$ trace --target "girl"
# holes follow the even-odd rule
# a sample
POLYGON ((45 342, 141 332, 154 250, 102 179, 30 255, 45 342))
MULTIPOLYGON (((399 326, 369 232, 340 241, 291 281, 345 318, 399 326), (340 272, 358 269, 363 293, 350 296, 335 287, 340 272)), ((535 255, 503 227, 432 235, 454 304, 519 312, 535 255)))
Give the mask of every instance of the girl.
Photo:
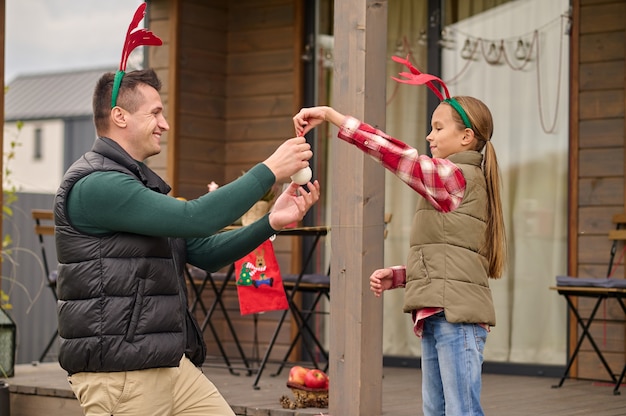
POLYGON ((340 128, 338 137, 352 144, 373 157, 421 195, 412 223, 407 266, 395 266, 374 271, 370 277, 370 289, 379 297, 384 290, 405 287, 403 311, 412 314, 415 334, 422 339, 422 381, 423 411, 426 416, 458 415, 483 415, 480 399, 483 351, 489 326, 495 326, 495 314, 488 278, 500 278, 505 264, 505 236, 500 198, 499 173, 495 151, 490 141, 493 130, 491 113, 484 103, 474 97, 461 96, 444 99, 434 112, 431 120, 432 130, 427 138, 433 157, 418 154, 415 149, 377 129, 328 107, 303 108, 293 119, 297 134, 303 135, 326 120, 340 128))

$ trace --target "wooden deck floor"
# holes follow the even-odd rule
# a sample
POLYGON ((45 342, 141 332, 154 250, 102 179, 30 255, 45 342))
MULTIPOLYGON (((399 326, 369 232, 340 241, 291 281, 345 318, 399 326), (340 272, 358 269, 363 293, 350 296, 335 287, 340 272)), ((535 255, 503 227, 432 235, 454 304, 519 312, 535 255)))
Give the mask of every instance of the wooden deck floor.
MULTIPOLYGON (((622 416, 626 415, 626 391, 621 395, 613 395, 613 386, 607 384, 580 380, 566 380, 562 388, 550 387, 559 381, 552 378, 483 374, 483 406, 487 416, 526 416, 530 415, 571 416, 622 416)), ((36 366, 20 365, 16 367, 16 375, 8 380, 11 397, 11 416, 63 415, 69 416, 82 414, 67 383, 63 370, 55 363, 43 363, 36 366)), ((207 367, 204 371, 217 386, 238 415, 273 416, 326 415, 329 409, 300 409, 296 411, 283 409, 279 402, 281 396, 294 397, 285 385, 287 374, 285 370, 279 377, 270 377, 271 368, 264 374, 259 383, 260 390, 252 389, 254 378, 246 375, 234 376, 223 368, 207 367)), ((383 383, 383 416, 395 416, 421 415, 420 370, 385 367, 383 383)))

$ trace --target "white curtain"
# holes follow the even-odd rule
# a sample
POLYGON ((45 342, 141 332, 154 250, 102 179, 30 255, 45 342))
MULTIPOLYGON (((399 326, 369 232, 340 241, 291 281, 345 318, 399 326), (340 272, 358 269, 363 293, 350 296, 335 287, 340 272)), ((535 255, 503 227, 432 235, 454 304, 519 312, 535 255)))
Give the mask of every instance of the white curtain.
MULTIPOLYGON (((452 95, 472 95, 484 101, 491 108, 495 125, 493 143, 498 155, 503 181, 503 198, 509 247, 508 269, 502 280, 491 280, 498 324, 490 333, 485 351, 485 360, 541 364, 561 364, 565 361, 566 313, 561 299, 547 288, 554 283, 555 275, 566 273, 568 108, 568 38, 564 33, 561 15, 569 9, 568 0, 517 0, 473 16, 446 28, 443 55, 443 75, 452 95), (509 62, 500 54, 500 64, 488 64, 497 58, 501 40, 509 62), (515 57, 516 50, 520 58, 530 57, 529 63, 515 57), (460 56, 474 51, 470 60, 460 56), (470 49, 462 50, 469 40, 470 49)), ((395 0, 389 3, 388 76, 396 75, 401 68, 390 59, 392 54, 409 57, 419 68, 426 68, 426 49, 419 34, 428 21, 425 1, 395 0)), ((423 152, 430 116, 425 114, 427 88, 399 86, 390 79, 387 91, 387 132, 423 152)), ((409 229, 417 195, 391 174, 386 175, 386 211, 393 214, 385 247, 385 265, 406 264, 409 229)), ((383 351, 385 355, 416 356, 420 354, 420 342, 413 334, 409 317, 401 311, 403 290, 385 292, 383 351)))
MULTIPOLYGON (((425 40, 420 32, 426 28, 427 16, 427 1, 395 0, 388 3, 387 82, 387 95, 386 132, 416 148, 421 153, 425 153, 428 120, 426 112, 426 88, 402 85, 389 78, 406 69, 391 59, 394 54, 404 58, 408 57, 417 67, 425 72, 427 51, 425 40)), ((405 184, 392 174, 386 171, 385 211, 393 215, 391 221, 387 226, 388 233, 385 243, 385 266, 405 264, 408 254, 410 228, 411 222, 419 196, 405 184)), ((394 290, 384 293, 384 314, 383 351, 385 355, 415 356, 420 354, 420 341, 413 334, 410 316, 402 312, 404 290, 394 290)))

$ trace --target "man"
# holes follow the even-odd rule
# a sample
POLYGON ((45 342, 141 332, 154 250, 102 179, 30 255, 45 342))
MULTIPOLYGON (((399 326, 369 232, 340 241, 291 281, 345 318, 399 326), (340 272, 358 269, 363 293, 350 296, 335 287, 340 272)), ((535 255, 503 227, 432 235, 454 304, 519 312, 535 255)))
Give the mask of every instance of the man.
POLYGON ((72 165, 66 173, 55 198, 56 243, 59 263, 58 294, 58 315, 61 344, 59 360, 86 415, 234 415, 227 403, 199 368, 205 359, 206 349, 197 323, 187 308, 186 286, 183 272, 186 262, 207 270, 217 270, 243 256, 288 224, 299 221, 319 197, 319 183, 307 183, 307 189, 292 183, 278 199, 269 214, 247 227, 222 233, 217 232, 235 221, 266 193, 275 182, 285 182, 290 175, 307 166, 312 153, 304 138, 288 139, 268 158, 237 180, 195 200, 186 202, 167 195, 171 188, 141 161, 160 152, 160 135, 168 129, 159 92, 161 84, 153 70, 142 70, 123 74, 120 82, 113 73, 104 74, 96 86, 93 99, 94 119, 98 136, 92 149, 72 165))

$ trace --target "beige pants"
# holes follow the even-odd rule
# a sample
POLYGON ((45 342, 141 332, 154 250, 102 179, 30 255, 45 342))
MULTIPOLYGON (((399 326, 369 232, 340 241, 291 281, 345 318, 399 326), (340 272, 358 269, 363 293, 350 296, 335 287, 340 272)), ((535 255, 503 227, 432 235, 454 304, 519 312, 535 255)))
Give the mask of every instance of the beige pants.
POLYGON ((71 387, 79 401, 86 416, 169 416, 173 415, 198 416, 214 415, 219 416, 234 416, 234 413, 212 382, 184 356, 177 368, 161 368, 122 372, 91 373, 87 372, 74 374, 68 377, 71 387))

